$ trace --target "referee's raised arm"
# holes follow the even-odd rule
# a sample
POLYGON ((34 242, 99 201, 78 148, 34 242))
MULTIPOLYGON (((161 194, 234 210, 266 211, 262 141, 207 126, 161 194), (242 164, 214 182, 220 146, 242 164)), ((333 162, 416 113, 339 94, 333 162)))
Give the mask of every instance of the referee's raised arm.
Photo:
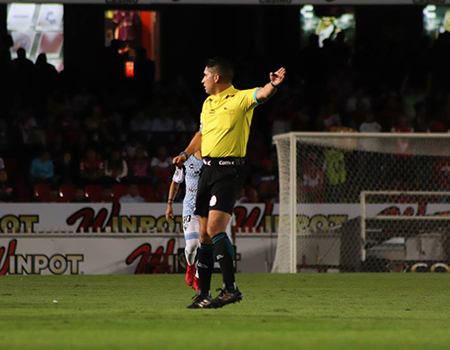
POLYGON ((256 98, 258 102, 263 103, 265 102, 273 96, 276 92, 278 88, 282 83, 284 79, 286 71, 287 70, 283 67, 281 68, 275 72, 270 72, 269 77, 270 78, 270 82, 266 84, 263 88, 259 89, 256 94, 256 98))

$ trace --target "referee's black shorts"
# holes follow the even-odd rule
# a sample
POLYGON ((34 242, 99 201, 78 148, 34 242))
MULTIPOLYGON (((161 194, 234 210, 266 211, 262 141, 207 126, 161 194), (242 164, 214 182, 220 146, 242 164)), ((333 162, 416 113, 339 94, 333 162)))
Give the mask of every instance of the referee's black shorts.
POLYGON ((237 197, 241 191, 244 181, 245 164, 243 158, 228 158, 203 158, 204 165, 201 170, 197 194, 195 214, 204 217, 208 217, 209 210, 217 210, 232 214, 237 197))

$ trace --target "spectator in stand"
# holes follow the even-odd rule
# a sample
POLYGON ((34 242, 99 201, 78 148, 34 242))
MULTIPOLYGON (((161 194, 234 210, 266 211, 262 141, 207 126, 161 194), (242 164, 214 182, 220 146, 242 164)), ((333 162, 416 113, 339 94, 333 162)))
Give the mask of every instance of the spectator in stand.
POLYGON ((157 156, 152 159, 151 163, 151 167, 155 178, 160 181, 165 181, 171 178, 173 167, 172 158, 168 156, 167 148, 164 146, 159 146, 157 150, 157 156))
POLYGON ((143 182, 149 180, 151 173, 151 167, 150 160, 146 156, 146 152, 145 148, 141 146, 136 149, 135 155, 134 159, 130 163, 130 174, 134 181, 143 182))
POLYGON ((86 119, 84 123, 85 127, 85 129, 87 132, 89 140, 92 143, 99 143, 100 135, 100 128, 103 122, 103 111, 101 106, 97 104, 93 108, 91 113, 86 119))
POLYGON ((23 93, 30 93, 33 89, 34 85, 33 83, 35 76, 35 67, 34 63, 30 60, 26 58, 26 52, 24 48, 20 47, 16 52, 17 54, 17 58, 13 60, 11 65, 14 72, 14 78, 15 86, 23 93))
MULTIPOLYGON (((391 186, 396 189, 402 190, 408 188, 409 185, 415 184, 418 174, 415 165, 416 160, 411 157, 411 153, 410 140, 403 138, 397 138, 397 148, 396 153, 393 154, 392 159, 392 163, 387 166, 387 170, 388 178, 392 179, 391 182, 391 186)), ((397 123, 392 127, 391 132, 396 133, 414 133, 414 128, 408 125, 408 117, 403 113, 397 120, 397 123)))
POLYGON ((172 109, 168 107, 164 108, 160 106, 158 116, 153 119, 151 128, 153 132, 172 132, 174 129, 174 121, 172 117, 171 118, 172 109))
POLYGON ((37 183, 52 183, 54 180, 54 167, 49 151, 42 151, 39 156, 32 161, 30 169, 31 181, 33 185, 37 183))
POLYGON ((36 120, 32 114, 28 111, 22 109, 17 111, 18 129, 19 132, 21 136, 23 144, 28 144, 32 143, 31 136, 32 132, 37 129, 37 124, 36 120))
POLYGON ((14 182, 8 178, 8 176, 7 172, 3 169, 1 169, 0 172, 0 202, 14 202, 16 199, 16 192, 14 182))
MULTIPOLYGON (((8 34, 0 38, 0 81, 2 81, 5 86, 9 86, 9 84, 13 83, 13 79, 14 74, 12 70, 11 55, 11 48, 14 44, 12 36, 8 34)), ((14 95, 16 91, 9 89, 10 90, 3 94, 4 101, 9 101, 10 97, 14 95)))
POLYGON ((276 97, 279 99, 279 103, 273 105, 271 109, 269 118, 272 123, 272 136, 292 131, 292 123, 295 118, 295 114, 293 108, 293 103, 290 97, 291 91, 285 86, 280 87, 280 92, 281 96, 276 97))
POLYGON ((147 96, 151 96, 153 92, 153 88, 155 80, 155 63, 147 57, 147 52, 145 48, 140 47, 136 51, 136 56, 134 64, 134 76, 138 85, 140 86, 140 91, 147 96))
POLYGON ((110 158, 105 162, 105 175, 107 179, 111 182, 115 182, 120 183, 128 174, 128 167, 126 161, 122 158, 120 150, 114 150, 111 154, 110 158))
POLYGON ((260 203, 259 195, 257 190, 253 187, 249 188, 248 191, 245 191, 248 193, 247 198, 248 198, 248 202, 246 203, 260 203))
POLYGON ((155 63, 147 57, 147 52, 145 48, 140 47, 136 51, 136 55, 134 67, 134 75, 137 80, 145 83, 145 87, 149 89, 149 83, 152 87, 155 80, 155 63))
POLYGON ((47 143, 49 146, 48 148, 54 158, 54 159, 58 159, 62 157, 65 151, 66 147, 65 146, 64 137, 61 132, 56 132, 51 138, 51 142, 49 137, 47 135, 47 143))
POLYGON ((75 119, 70 122, 70 123, 66 131, 66 141, 71 149, 76 149, 77 147, 77 143, 79 142, 81 135, 85 135, 85 132, 82 130, 80 121, 76 119, 75 119))
POLYGON ((26 58, 26 51, 24 48, 20 47, 16 52, 17 54, 17 58, 12 61, 14 69, 16 69, 25 73, 30 73, 28 72, 34 71, 34 65, 32 61, 26 58))
MULTIPOLYGON (((427 82, 426 88, 423 88, 420 83, 411 79, 408 72, 405 78, 402 85, 400 92, 402 97, 403 107, 408 124, 412 125, 416 120, 417 111, 415 107, 419 102, 423 102, 427 97, 431 90, 432 82, 431 75, 429 75, 427 82)), ((414 80, 418 80, 417 78, 414 80)))
POLYGON ((402 106, 399 99, 395 93, 390 93, 387 97, 380 112, 378 114, 378 118, 383 130, 388 132, 392 127, 392 121, 394 121, 403 113, 402 106))
POLYGON ((94 142, 101 148, 105 150, 110 149, 115 146, 117 142, 117 138, 114 138, 114 137, 111 132, 109 127, 106 122, 103 122, 100 126, 98 130, 95 134, 95 138, 94 142))
POLYGON ((278 198, 278 177, 277 172, 271 160, 265 159, 262 163, 262 167, 261 171, 255 173, 253 182, 258 190, 259 194, 261 200, 265 202, 270 202, 278 198))
POLYGON ((130 184, 128 188, 129 192, 128 194, 121 197, 119 201, 121 203, 143 203, 146 201, 139 194, 139 190, 136 184, 130 184))
POLYGON ((110 186, 104 186, 102 192, 101 203, 112 203, 114 200, 112 189, 110 186))
POLYGON ((338 127, 342 126, 341 118, 336 106, 333 101, 329 101, 322 106, 319 115, 319 130, 326 131, 330 131, 334 127, 338 127))
POLYGON ((325 168, 324 162, 320 160, 318 156, 312 155, 305 160, 302 165, 303 179, 303 193, 305 193, 305 198, 302 199, 302 201, 313 203, 319 203, 323 202, 324 198, 324 194, 325 168))
POLYGON ((3 170, 5 167, 3 159, 0 157, 0 170, 3 170))
POLYGON ((72 152, 73 158, 79 162, 81 162, 81 160, 87 153, 89 149, 91 149, 88 138, 87 134, 85 132, 81 131, 79 134, 74 146, 70 149, 74 152, 72 152))
POLYGON ((397 118, 396 123, 392 126, 391 131, 391 132, 396 133, 412 133, 414 132, 414 128, 408 125, 408 119, 406 115, 407 114, 402 114, 397 118))
POLYGON ((428 110, 427 105, 424 100, 424 102, 421 102, 417 103, 415 107, 416 111, 416 117, 414 123, 414 130, 417 132, 427 132, 431 131, 428 125, 434 122, 435 123, 433 126, 438 128, 440 127, 439 122, 440 121, 434 120, 432 122, 428 116, 428 110))
POLYGON ((381 132, 381 125, 375 120, 375 116, 373 112, 373 111, 370 110, 366 112, 365 117, 365 121, 360 125, 359 130, 360 132, 364 132, 369 133, 367 132, 376 133, 381 132))
POLYGON ((324 40, 329 39, 335 39, 335 37, 340 31, 340 30, 337 26, 337 21, 335 17, 327 16, 322 16, 319 20, 319 22, 315 30, 315 33, 318 37, 319 43, 319 47, 323 48, 324 44, 324 40))
POLYGON ((84 189, 85 188, 80 186, 76 188, 75 195, 71 202, 72 203, 85 203, 89 202, 86 196, 86 194, 84 189))
POLYGON ((71 153, 66 151, 63 154, 61 158, 56 162, 55 166, 56 180, 59 185, 65 184, 73 184, 77 182, 79 169, 75 162, 73 161, 71 153))
POLYGON ((104 165, 102 161, 98 159, 96 151, 92 149, 89 149, 86 154, 86 157, 81 161, 80 166, 80 176, 83 181, 87 183, 99 183, 103 179, 104 175, 104 165))
POLYGON ((107 122, 110 130, 110 134, 111 134, 115 141, 119 139, 122 141, 125 141, 127 137, 127 134, 125 126, 123 124, 123 118, 122 114, 117 111, 113 111, 108 115, 107 122))
POLYGON ((7 122, 3 119, 0 119, 0 152, 4 154, 12 148, 13 142, 11 134, 10 134, 7 122))
POLYGON ((254 169, 258 169, 262 167, 262 163, 267 157, 267 151, 264 143, 262 137, 257 137, 259 136, 255 133, 250 136, 248 143, 246 159, 246 164, 250 166, 254 169))
POLYGON ((434 167, 434 176, 435 189, 440 190, 445 190, 449 188, 450 186, 450 157, 441 157, 436 163, 434 167))
POLYGON ((88 108, 91 104, 94 101, 95 97, 89 90, 89 88, 87 84, 83 84, 79 89, 80 90, 76 91, 72 98, 71 103, 73 107, 73 112, 75 117, 80 117, 84 116, 87 112, 88 108))
POLYGON ((147 133, 152 131, 152 121, 142 109, 137 112, 136 117, 131 120, 131 121, 129 125, 129 130, 134 133, 147 133))
POLYGON ((121 41, 117 39, 111 40, 110 47, 105 48, 104 53, 102 60, 102 67, 98 67, 101 69, 101 74, 104 79, 111 84, 118 84, 124 76, 124 58, 119 52, 121 48, 121 41))
POLYGON ((448 125, 446 126, 450 126, 450 93, 448 93, 444 98, 438 112, 441 120, 442 120, 448 125))
POLYGON ((145 153, 145 157, 148 157, 148 154, 144 147, 138 140, 138 135, 136 134, 129 134, 128 140, 129 138, 129 140, 124 147, 123 155, 126 159, 130 160, 134 158, 136 154, 136 150, 140 147, 144 149, 145 153))
POLYGON ((71 104, 71 102, 65 93, 60 89, 55 89, 52 93, 48 99, 47 103, 47 107, 49 115, 58 116, 65 114, 73 108, 71 104))
POLYGON ((303 104, 298 107, 296 115, 293 124, 293 130, 298 131, 309 131, 312 118, 311 117, 311 108, 307 104, 303 104))
POLYGON ((47 57, 45 53, 42 53, 38 55, 35 66, 36 74, 36 78, 39 83, 44 85, 40 88, 46 92, 48 92, 55 88, 58 77, 58 73, 55 67, 47 62, 47 57))
POLYGON ((246 195, 246 191, 245 188, 242 188, 240 193, 238 197, 240 198, 238 200, 237 198, 236 204, 243 204, 248 203, 248 199, 246 195))
POLYGON ((327 81, 327 90, 329 91, 331 90, 336 91, 336 97, 340 104, 350 100, 349 98, 354 90, 354 82, 348 71, 344 66, 340 66, 337 70, 327 81))
POLYGON ((435 120, 431 120, 428 125, 428 129, 426 130, 427 132, 438 133, 445 133, 449 131, 448 127, 440 120, 436 119, 435 120))
POLYGON ((178 109, 177 116, 179 116, 175 121, 174 127, 174 131, 179 132, 196 132, 198 129, 198 122, 194 119, 187 106, 183 106, 179 108, 178 109))
POLYGON ((357 111, 358 106, 364 111, 369 111, 371 108, 371 100, 369 95, 367 92, 367 87, 365 86, 361 86, 356 90, 355 94, 348 98, 347 102, 346 103, 346 112, 350 114, 355 112, 356 111, 357 111))

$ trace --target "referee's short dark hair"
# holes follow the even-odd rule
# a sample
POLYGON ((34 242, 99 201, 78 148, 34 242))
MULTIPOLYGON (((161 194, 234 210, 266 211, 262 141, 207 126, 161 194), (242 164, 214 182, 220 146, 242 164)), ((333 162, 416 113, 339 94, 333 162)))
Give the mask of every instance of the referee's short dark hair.
POLYGON ((234 75, 234 71, 232 66, 228 59, 227 59, 223 57, 214 57, 216 58, 208 59, 206 63, 206 67, 211 69, 215 69, 219 75, 223 80, 224 83, 231 83, 233 80, 234 75))

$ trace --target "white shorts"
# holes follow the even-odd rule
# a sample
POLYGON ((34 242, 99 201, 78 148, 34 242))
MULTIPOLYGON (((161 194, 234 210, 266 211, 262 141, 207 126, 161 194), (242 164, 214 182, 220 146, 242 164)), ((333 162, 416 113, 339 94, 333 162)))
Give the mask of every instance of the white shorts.
POLYGON ((195 239, 199 239, 199 220, 198 216, 194 215, 190 215, 186 216, 183 216, 183 229, 185 237, 185 240, 195 239))

